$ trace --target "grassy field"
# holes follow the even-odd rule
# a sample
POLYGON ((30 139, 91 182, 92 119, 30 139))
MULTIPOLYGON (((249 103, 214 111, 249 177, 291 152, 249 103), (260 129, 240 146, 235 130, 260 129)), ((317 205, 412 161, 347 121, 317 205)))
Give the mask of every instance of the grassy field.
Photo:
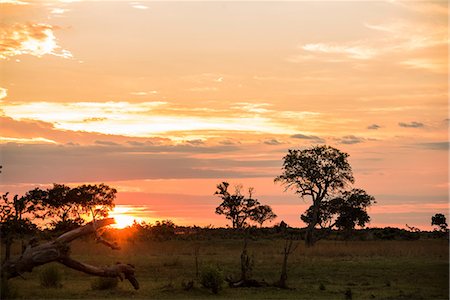
MULTIPOLYGON (((218 295, 212 294, 209 290, 202 288, 196 278, 194 249, 199 246, 199 256, 200 268, 209 265, 218 265, 225 275, 238 277, 240 273, 240 255, 243 244, 243 240, 188 241, 173 240, 172 241, 122 242, 122 250, 113 251, 101 245, 86 241, 74 242, 72 249, 73 258, 96 265, 108 265, 118 261, 134 264, 137 270, 137 277, 141 286, 141 290, 135 291, 128 282, 120 282, 118 288, 102 291, 92 290, 91 283, 95 278, 58 265, 63 277, 62 288, 44 288, 40 286, 39 275, 43 267, 36 268, 32 273, 24 274, 25 280, 18 278, 10 279, 10 284, 18 293, 18 298, 31 299, 53 298, 62 299, 71 299, 75 298, 94 299, 106 298, 117 299, 143 298, 150 299, 306 299, 449 299, 449 245, 447 240, 390 241, 367 241, 363 242, 321 241, 314 247, 305 249, 302 242, 289 258, 288 271, 288 283, 291 289, 280 289, 272 287, 254 288, 230 288, 225 285, 218 295), (188 291, 183 289, 182 283, 194 279, 194 288, 188 291)), ((280 275, 284 240, 259 240, 249 242, 248 249, 254 260, 253 278, 271 283, 279 279, 280 275)))

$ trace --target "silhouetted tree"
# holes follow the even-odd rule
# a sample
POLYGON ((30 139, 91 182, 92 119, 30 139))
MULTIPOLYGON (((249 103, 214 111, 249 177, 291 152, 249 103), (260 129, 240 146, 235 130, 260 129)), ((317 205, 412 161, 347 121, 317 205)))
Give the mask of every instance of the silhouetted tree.
POLYGON ((39 209, 37 204, 25 196, 20 197, 16 194, 11 200, 9 197, 9 193, 5 193, 0 200, 0 224, 1 240, 5 247, 5 254, 4 261, 9 260, 11 247, 15 239, 22 238, 24 234, 33 233, 37 228, 33 221, 38 215, 39 209))
POLYGON ((448 227, 447 229, 448 224, 447 224, 445 215, 440 213, 438 213, 433 216, 432 215, 432 220, 431 225, 434 225, 439 227, 440 231, 444 232, 448 231, 448 227))
POLYGON ((94 185, 82 185, 72 188, 62 184, 54 184, 52 188, 45 190, 37 188, 28 192, 26 196, 42 204, 47 210, 46 216, 53 218, 53 224, 56 229, 66 230, 76 228, 85 222, 83 216, 102 217, 106 217, 109 211, 114 208, 114 201, 117 193, 116 189, 110 187, 104 184, 94 185))
POLYGON ((216 209, 216 214, 223 215, 232 221, 232 228, 242 228, 248 226, 248 221, 252 221, 260 223, 262 225, 265 221, 274 219, 276 217, 269 205, 261 205, 257 199, 253 199, 252 192, 253 194, 253 188, 249 188, 247 197, 241 193, 242 186, 236 186, 234 194, 232 194, 228 191, 229 183, 227 182, 223 182, 217 185, 218 190, 214 193, 222 198, 222 202, 216 209))
POLYGON ((311 246, 315 243, 314 232, 314 228, 320 221, 320 209, 322 202, 334 193, 342 190, 349 184, 354 182, 354 179, 351 167, 347 160, 348 154, 329 146, 322 145, 303 150, 288 150, 288 154, 283 159, 282 174, 275 178, 275 182, 279 182, 285 186, 286 190, 293 189, 301 198, 310 197, 312 201, 311 212, 311 218, 307 228, 306 237, 305 242, 307 246, 311 246))
POLYGON ((259 205, 253 210, 251 218, 256 222, 262 227, 264 222, 269 221, 269 222, 276 218, 278 216, 273 212, 271 207, 267 205, 259 205))
MULTIPOLYGON (((345 191, 338 197, 323 201, 320 206, 319 211, 318 223, 320 227, 330 229, 335 227, 346 232, 347 237, 356 226, 365 227, 363 226, 371 220, 367 212, 367 208, 375 202, 375 197, 368 195, 363 189, 353 189, 349 191, 345 191)), ((304 222, 308 224, 312 221, 313 208, 311 207, 300 217, 304 222)))

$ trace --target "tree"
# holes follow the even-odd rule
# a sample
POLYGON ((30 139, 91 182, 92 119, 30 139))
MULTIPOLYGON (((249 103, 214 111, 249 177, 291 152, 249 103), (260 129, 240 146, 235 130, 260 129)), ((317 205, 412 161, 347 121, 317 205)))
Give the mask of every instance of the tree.
POLYGON ((288 154, 283 159, 282 174, 275 178, 275 182, 279 182, 284 185, 286 190, 293 189, 301 198, 310 197, 312 201, 311 210, 311 217, 307 229, 305 242, 307 246, 311 246, 315 243, 314 228, 319 222, 320 209, 322 202, 333 194, 344 189, 354 181, 351 167, 347 160, 348 154, 329 146, 322 145, 303 150, 288 150, 288 154))
MULTIPOLYGON (((321 204, 319 211, 319 221, 318 223, 321 228, 331 229, 334 227, 344 231, 348 236, 353 229, 357 226, 363 227, 371 220, 367 212, 367 208, 374 203, 376 203, 374 197, 369 195, 362 189, 353 189, 351 190, 342 192, 340 196, 329 200, 324 200, 321 204)), ((300 217, 304 222, 308 224, 311 222, 313 208, 311 207, 300 217)))
POLYGON ((216 209, 216 214, 223 215, 232 221, 232 228, 242 228, 247 226, 249 221, 257 222, 262 225, 265 221, 274 219, 276 217, 269 205, 261 205, 257 199, 253 199, 252 195, 253 191, 253 188, 249 188, 248 193, 248 197, 244 196, 241 191, 243 186, 236 186, 234 194, 230 194, 228 190, 229 184, 228 182, 223 182, 217 185, 218 190, 214 193, 222 198, 222 202, 216 209))
POLYGON ((448 231, 445 214, 438 213, 433 216, 432 215, 432 220, 431 225, 434 225, 439 227, 440 231, 444 232, 448 231))
POLYGON ((83 216, 87 216, 91 215, 93 218, 100 217, 106 217, 109 211, 114 208, 114 201, 117 193, 116 189, 110 187, 104 184, 94 185, 82 185, 72 188, 62 184, 54 184, 52 188, 44 190, 37 188, 28 192, 26 197, 42 204, 47 210, 46 216, 54 219, 52 223, 56 230, 66 230, 75 228, 81 225, 85 222, 83 216))
POLYGON ((16 194, 11 200, 9 197, 9 193, 5 193, 0 200, 0 224, 1 240, 5 247, 5 253, 4 262, 10 258, 10 252, 12 244, 16 238, 22 238, 24 234, 32 233, 38 228, 32 221, 38 216, 37 214, 39 210, 38 205, 26 197, 20 197, 16 194))
POLYGON ((251 218, 256 222, 262 227, 264 222, 269 221, 271 221, 277 217, 277 216, 273 211, 271 207, 267 205, 259 205, 253 210, 251 218))
POLYGON ((118 278, 122 280, 126 279, 132 284, 135 289, 139 289, 139 284, 135 276, 135 266, 118 262, 115 265, 98 267, 75 260, 70 257, 70 243, 75 240, 81 237, 95 235, 97 241, 115 250, 120 249, 116 243, 109 242, 102 237, 99 232, 102 228, 111 224, 115 223, 114 219, 110 218, 108 219, 95 220, 83 226, 70 231, 61 235, 55 239, 41 244, 34 238, 20 256, 9 259, 2 264, 0 269, 2 280, 6 280, 12 278, 20 276, 26 272, 32 272, 33 268, 42 265, 53 262, 57 262, 71 268, 94 276, 118 278))

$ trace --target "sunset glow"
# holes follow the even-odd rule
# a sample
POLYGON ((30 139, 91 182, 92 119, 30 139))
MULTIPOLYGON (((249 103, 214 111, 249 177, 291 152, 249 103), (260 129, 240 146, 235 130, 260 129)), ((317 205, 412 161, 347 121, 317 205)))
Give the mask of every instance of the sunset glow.
POLYGON ((431 214, 448 212, 448 129, 448 3, 444 1, 286 1, 279 2, 249 1, 236 2, 195 1, 17 1, 0 1, 2 20, 0 27, 0 149, 3 168, 0 174, 0 191, 21 194, 38 186, 103 182, 118 190, 115 210, 111 214, 120 229, 140 221, 172 220, 179 225, 226 226, 229 221, 214 212, 220 200, 214 195, 216 185, 222 181, 255 187, 255 196, 272 207, 278 218, 270 226, 283 220, 293 226, 305 226, 299 217, 310 204, 272 181, 281 171, 282 159, 289 149, 326 144, 347 152, 356 179, 355 186, 376 197, 377 204, 372 207, 370 227, 407 224, 429 230, 431 214))
POLYGON ((115 222, 111 227, 122 229, 133 225, 134 222, 139 223, 143 221, 142 219, 134 215, 135 211, 131 208, 133 207, 121 206, 116 206, 113 211, 109 213, 109 217, 110 217, 114 218, 115 222))

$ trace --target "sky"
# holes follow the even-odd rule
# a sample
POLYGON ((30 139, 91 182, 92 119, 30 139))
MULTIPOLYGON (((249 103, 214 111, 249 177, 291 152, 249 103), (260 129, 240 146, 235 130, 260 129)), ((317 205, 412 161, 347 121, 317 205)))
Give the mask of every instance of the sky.
POLYGON ((105 183, 117 189, 117 214, 125 214, 148 222, 169 219, 180 225, 225 226, 230 222, 214 213, 221 200, 213 194, 221 181, 254 188, 254 195, 261 203, 271 205, 278 217, 272 224, 284 221, 291 226, 304 226, 299 217, 311 203, 309 199, 301 199, 272 180, 281 173, 282 159, 289 149, 299 149, 326 144, 348 153, 355 178, 354 187, 364 189, 378 201, 369 209, 370 227, 412 226, 431 231, 431 216, 438 212, 448 215, 448 128, 448 1, 298 1, 276 2, 252 1, 233 2, 205 1, 99 1, 65 0, 58 1, 0 0, 0 150, 2 169, 0 191, 21 194, 36 187, 50 187, 54 182, 74 186, 84 183, 105 183))

